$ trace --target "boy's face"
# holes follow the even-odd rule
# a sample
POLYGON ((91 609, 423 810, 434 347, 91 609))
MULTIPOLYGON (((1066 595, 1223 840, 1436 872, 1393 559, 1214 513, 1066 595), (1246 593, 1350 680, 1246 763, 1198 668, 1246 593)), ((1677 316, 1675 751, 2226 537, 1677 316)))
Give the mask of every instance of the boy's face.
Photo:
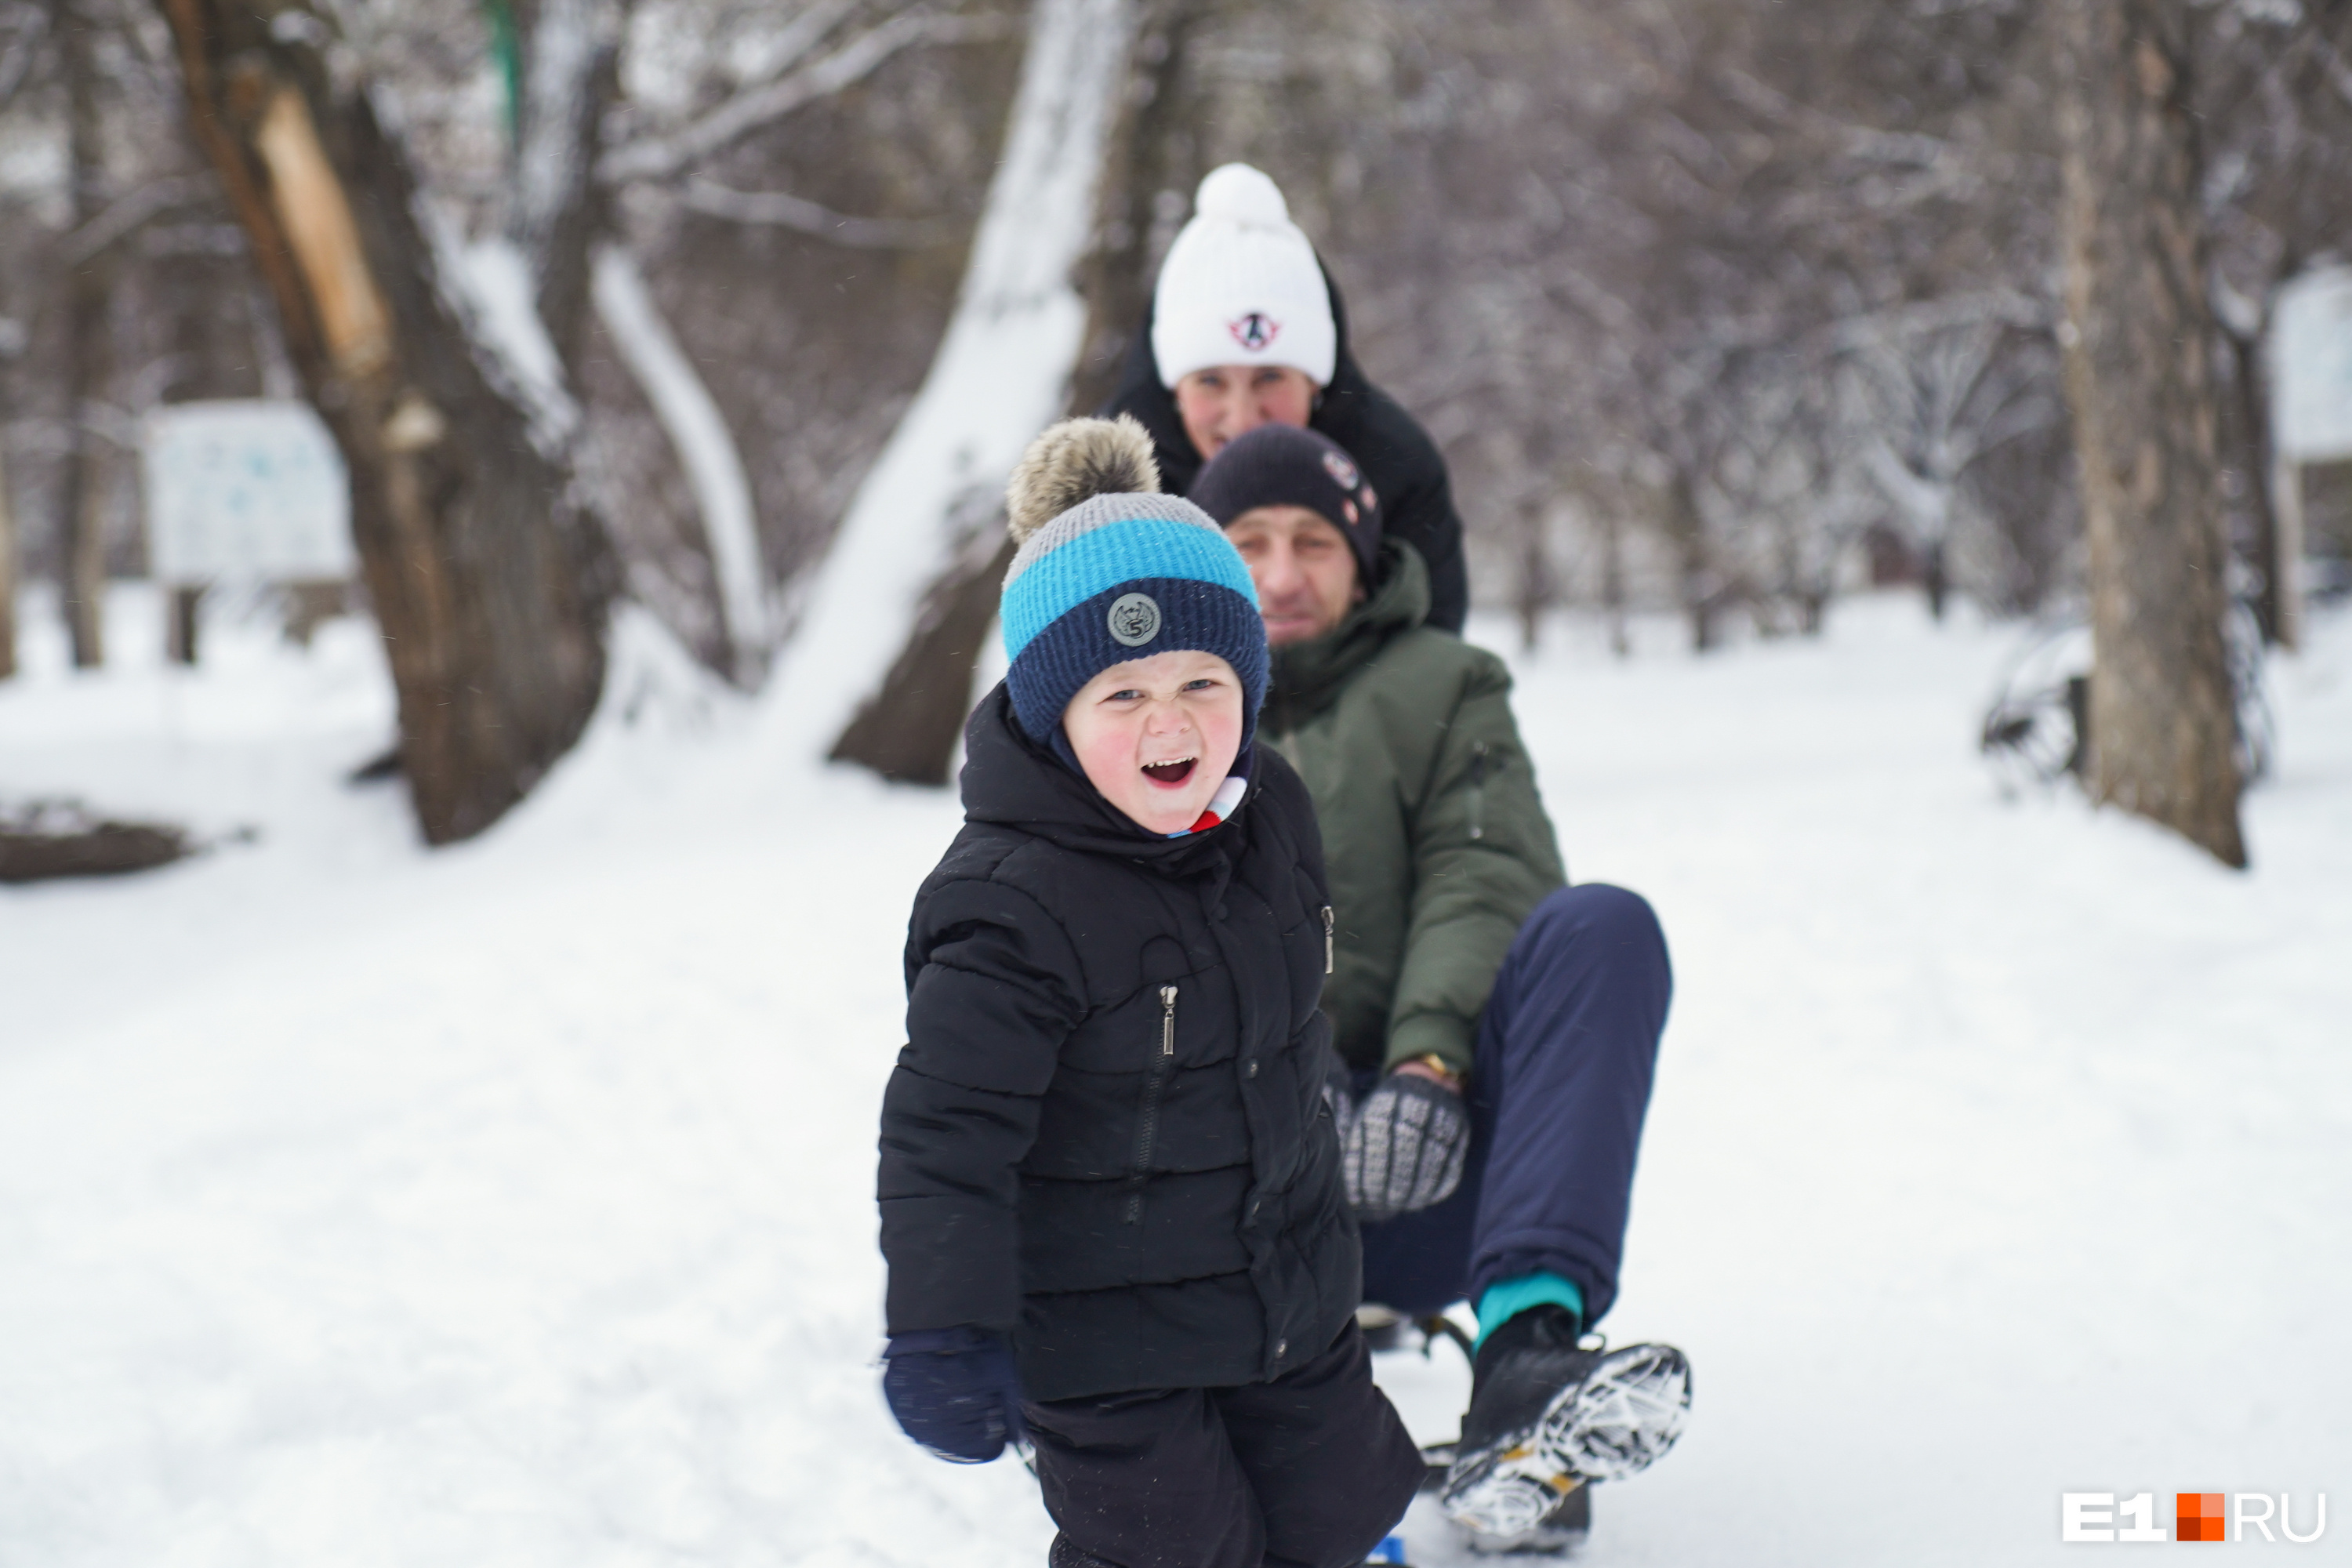
POLYGON ((1089 782, 1111 804, 1148 831, 1171 835, 1191 829, 1232 770, 1244 726, 1244 690, 1233 668, 1218 656, 1196 650, 1174 650, 1107 668, 1076 694, 1062 717, 1065 732, 1089 782))
POLYGON ((1340 531, 1321 514, 1300 505, 1276 505, 1255 508, 1235 517, 1224 530, 1252 574, 1269 644, 1281 647, 1319 638, 1337 629, 1351 607, 1365 597, 1353 549, 1340 531))

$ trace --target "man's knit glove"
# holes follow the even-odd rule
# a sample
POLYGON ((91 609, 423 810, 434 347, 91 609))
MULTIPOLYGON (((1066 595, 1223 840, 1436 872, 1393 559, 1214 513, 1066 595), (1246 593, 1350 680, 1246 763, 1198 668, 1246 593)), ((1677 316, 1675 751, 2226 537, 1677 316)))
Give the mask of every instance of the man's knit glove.
POLYGON ((975 1328, 962 1327, 893 1335, 886 1351, 885 1395, 904 1433, 939 1458, 960 1463, 984 1463, 997 1458, 1008 1441, 1023 1437, 1022 1394, 1011 1349, 1001 1337, 975 1328))
POLYGON ((1342 1139, 1342 1171, 1349 1199, 1360 1221, 1377 1222, 1436 1205, 1453 1194, 1463 1178, 1471 1131, 1462 1094, 1418 1076, 1392 1072, 1383 1078, 1360 1105, 1342 1139))

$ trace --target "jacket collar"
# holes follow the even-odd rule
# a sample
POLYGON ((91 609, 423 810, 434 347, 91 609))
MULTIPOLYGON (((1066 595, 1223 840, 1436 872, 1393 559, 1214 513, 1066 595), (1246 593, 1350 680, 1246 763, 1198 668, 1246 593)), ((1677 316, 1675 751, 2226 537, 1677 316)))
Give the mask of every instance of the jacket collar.
POLYGON ((1432 604, 1428 570, 1420 553, 1404 541, 1391 537, 1381 540, 1381 577, 1372 595, 1354 608, 1332 633, 1316 640, 1273 649, 1268 696, 1260 721, 1262 731, 1271 734, 1286 733, 1328 706, 1349 681, 1372 662, 1391 639, 1425 623, 1432 604))
MULTIPOLYGON (((1001 682, 981 702, 966 725, 966 760, 959 783, 968 821, 1009 826, 1067 849, 1146 864, 1170 877, 1188 877, 1226 863, 1231 818, 1257 789, 1254 778, 1224 823, 1173 838, 1151 833, 1116 809, 1078 773, 1022 730, 1013 715, 1007 688, 1001 682)), ((1236 764, 1236 771, 1249 768, 1246 753, 1236 764)))

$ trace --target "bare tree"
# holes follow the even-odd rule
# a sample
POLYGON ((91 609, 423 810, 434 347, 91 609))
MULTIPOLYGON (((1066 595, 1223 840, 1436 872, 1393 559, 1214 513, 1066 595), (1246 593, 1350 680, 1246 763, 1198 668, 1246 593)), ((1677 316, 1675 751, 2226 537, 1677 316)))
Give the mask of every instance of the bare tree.
MULTIPOLYGON (((901 780, 941 784, 971 703, 971 677, 1011 549, 996 526, 999 489, 1026 441, 1065 405, 1074 365, 1089 330, 1070 282, 1100 209, 1099 191, 1137 20, 1134 0, 1038 0, 1012 125, 957 308, 929 375, 861 492, 825 569, 829 583, 841 579, 847 560, 891 590, 876 554, 884 548, 931 568, 891 610, 912 619, 912 630, 883 668, 853 676, 874 683, 835 737, 827 754, 901 780), (940 482, 940 457, 950 454, 961 474, 940 482), (1005 409, 1021 410, 1025 428, 1006 426, 1005 409), (915 514, 885 520, 877 515, 884 506, 915 514), (1067 345, 1040 356, 1035 341, 1067 345)), ((850 591, 870 605, 876 584, 857 584, 850 591)), ((817 608, 839 626, 840 610, 825 603, 817 608)))
MULTIPOLYGON (((54 504, 63 562, 61 595, 76 668, 93 668, 102 663, 106 546, 103 521, 96 503, 96 441, 87 410, 100 380, 110 259, 102 247, 95 247, 69 262, 58 374, 65 433, 62 472, 54 504)), ((100 219, 106 195, 96 23, 72 0, 54 0, 52 30, 58 41, 67 101, 68 233, 80 237, 100 219)))
POLYGON ((7 679, 16 673, 16 602, 17 588, 16 563, 17 559, 16 534, 11 508, 5 456, 0 456, 0 679, 7 679))
POLYGON ((601 690, 608 566, 601 526, 575 484, 562 408, 531 405, 456 303, 458 290, 429 234, 412 163, 365 84, 335 81, 326 54, 335 31, 319 14, 292 5, 266 19, 222 0, 163 0, 179 50, 190 115, 276 300, 288 351, 351 469, 354 533, 399 697, 402 760, 425 838, 437 845, 479 833, 528 791, 579 734, 601 690))
POLYGON ((2227 559, 2219 476, 2200 148, 2191 94, 2195 31, 2189 0, 2067 0, 2061 12, 2064 191, 2065 366, 2084 488, 2095 647, 2088 710, 2092 794, 2171 827, 2233 868, 2248 862, 2239 821, 2233 697, 2223 642, 2227 559))

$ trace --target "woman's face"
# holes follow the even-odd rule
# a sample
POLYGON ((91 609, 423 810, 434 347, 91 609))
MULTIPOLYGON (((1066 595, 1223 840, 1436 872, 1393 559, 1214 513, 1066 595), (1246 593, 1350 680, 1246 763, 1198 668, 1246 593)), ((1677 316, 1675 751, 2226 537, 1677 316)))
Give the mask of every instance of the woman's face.
POLYGON ((1194 371, 1179 379, 1173 390, 1181 422, 1204 462, 1214 458, 1225 444, 1263 425, 1279 424, 1306 428, 1313 412, 1318 384, 1301 370, 1280 365, 1229 365, 1194 371))

